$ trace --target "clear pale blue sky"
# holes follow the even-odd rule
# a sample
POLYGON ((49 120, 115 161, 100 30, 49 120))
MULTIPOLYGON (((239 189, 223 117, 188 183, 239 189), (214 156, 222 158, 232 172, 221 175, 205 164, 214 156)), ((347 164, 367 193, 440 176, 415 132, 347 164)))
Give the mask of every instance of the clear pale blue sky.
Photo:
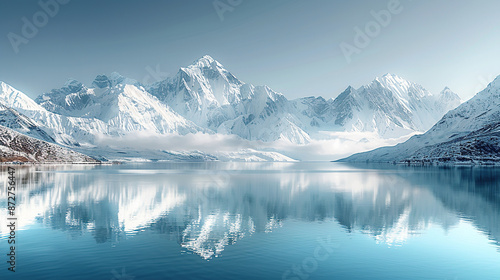
MULTIPOLYGON (((375 17, 369 12, 386 9, 390 0, 349 1, 344 0, 244 0, 231 11, 224 12, 222 21, 211 0, 132 1, 128 0, 72 0, 67 4, 61 5, 58 13, 48 21, 28 43, 19 45, 19 53, 15 53, 8 38, 9 31, 22 36, 23 16, 32 21, 34 14, 42 10, 37 1, 17 0, 0 0, 0 79, 33 96, 60 86, 70 77, 89 84, 96 75, 115 71, 140 81, 148 75, 148 67, 175 74, 179 68, 206 54, 212 55, 243 81, 259 85, 266 84, 290 98, 314 95, 321 95, 327 98, 336 96, 349 85, 360 86, 386 73, 393 73, 420 84, 435 93, 447 86, 467 99, 500 73, 500 1, 493 0, 485 1, 401 0, 402 12, 393 14, 390 23, 380 31, 360 53, 353 55, 351 63, 347 62, 339 46, 343 42, 353 44, 356 27, 364 28, 375 17)), ((225 4, 229 0, 218 0, 225 4)))

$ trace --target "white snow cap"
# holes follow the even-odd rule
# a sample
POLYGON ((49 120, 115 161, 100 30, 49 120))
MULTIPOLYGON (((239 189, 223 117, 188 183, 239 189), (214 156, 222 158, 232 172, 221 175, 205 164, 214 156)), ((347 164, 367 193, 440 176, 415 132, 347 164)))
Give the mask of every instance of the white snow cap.
POLYGON ((127 78, 123 76, 117 72, 113 72, 109 75, 101 74, 102 75, 97 75, 96 77, 92 83, 92 85, 99 88, 112 87, 117 85, 120 84, 126 85, 127 84, 133 85, 137 84, 137 81, 133 79, 127 78))
POLYGON ((222 64, 221 64, 210 56, 209 55, 205 55, 195 61, 189 66, 187 67, 199 67, 201 68, 206 67, 217 66, 222 68, 223 67, 222 64))

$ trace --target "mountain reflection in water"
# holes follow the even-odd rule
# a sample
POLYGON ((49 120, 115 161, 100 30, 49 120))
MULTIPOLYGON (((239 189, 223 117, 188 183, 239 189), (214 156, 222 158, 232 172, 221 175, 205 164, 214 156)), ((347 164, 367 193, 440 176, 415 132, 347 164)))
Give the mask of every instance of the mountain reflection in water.
MULTIPOLYGON (((181 163, 110 166, 47 166, 17 167, 18 220, 22 230, 39 223, 56 230, 65 231, 74 238, 90 232, 97 243, 114 242, 148 231, 159 234, 176 241, 185 252, 192 252, 205 259, 221 255, 226 247, 257 232, 269 232, 286 225, 287 219, 315 222, 338 222, 348 232, 359 231, 389 245, 400 246, 413 236, 418 235, 432 224, 437 224, 446 230, 464 220, 469 221, 497 246, 500 239, 500 195, 500 170, 495 168, 454 168, 379 166, 353 166, 328 163, 181 163)), ((6 172, 2 172, 0 182, 6 182, 6 172)), ((0 192, 1 199, 7 197, 3 187, 0 192)), ((1 236, 7 235, 6 228, 1 227, 1 236)), ((6 220, 6 211, 2 211, 0 218, 6 220)))

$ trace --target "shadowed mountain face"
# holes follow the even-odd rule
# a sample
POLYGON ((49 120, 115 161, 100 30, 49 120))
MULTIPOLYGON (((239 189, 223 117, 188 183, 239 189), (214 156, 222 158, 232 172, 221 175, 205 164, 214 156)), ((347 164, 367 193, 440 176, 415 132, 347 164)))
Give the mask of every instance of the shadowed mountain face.
MULTIPOLYGON (((221 255, 226 247, 257 233, 269 233, 281 227, 286 228, 290 221, 337 223, 347 232, 360 232, 388 245, 403 245, 411 238, 417 238, 434 224, 446 230, 455 227, 466 219, 498 245, 500 238, 500 170, 469 168, 431 169, 419 168, 400 170, 394 168, 365 170, 347 166, 330 167, 310 173, 306 172, 300 164, 252 165, 236 164, 192 164, 177 167, 173 164, 153 166, 101 167, 35 167, 18 169, 20 206, 19 218, 25 230, 39 223, 77 237, 86 233, 92 234, 97 242, 119 242, 122 238, 135 236, 144 231, 158 233, 177 242, 180 250, 196 254, 205 259, 221 255)), ((5 198, 3 188, 0 193, 5 198)))
MULTIPOLYGON (((92 158, 87 156, 62 147, 56 144, 51 143, 27 136, 19 133, 9 128, 0 125, 0 162, 20 162, 43 163, 84 163, 98 163, 98 161, 92 158)), ((35 131, 36 127, 32 129, 35 131)))

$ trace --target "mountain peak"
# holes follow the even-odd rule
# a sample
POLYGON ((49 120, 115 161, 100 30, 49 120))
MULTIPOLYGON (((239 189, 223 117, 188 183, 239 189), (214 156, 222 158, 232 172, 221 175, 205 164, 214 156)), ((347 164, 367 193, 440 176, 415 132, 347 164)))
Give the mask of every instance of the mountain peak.
POLYGON ((80 83, 78 80, 71 78, 69 78, 64 84, 64 86, 68 86, 80 83))
POLYGON ((441 97, 442 96, 447 96, 452 97, 456 99, 460 99, 460 97, 453 91, 447 86, 440 92, 441 97))
POLYGON ((112 72, 110 75, 106 75, 102 74, 96 76, 96 77, 92 83, 92 85, 98 88, 102 88, 111 87, 115 86, 119 84, 129 84, 134 85, 138 82, 134 80, 123 76, 117 72, 112 72))
POLYGON ((117 72, 112 72, 109 76, 110 79, 113 80, 123 80, 126 78, 119 73, 117 72))
POLYGON ((355 90, 350 84, 344 91, 345 92, 351 92, 355 90))
POLYGON ((447 85, 440 93, 440 95, 456 95, 447 85))
POLYGON ((92 85, 98 88, 102 88, 109 87, 111 86, 111 82, 107 76, 103 74, 100 74, 99 76, 98 74, 92 83, 92 85))
POLYGON ((400 78, 398 75, 390 73, 387 73, 383 75, 382 78, 400 78))
POLYGON ((188 67, 204 68, 207 67, 216 67, 223 68, 222 64, 221 64, 210 56, 209 55, 205 55, 195 61, 189 66, 188 67))
POLYGON ((200 61, 204 60, 207 61, 211 63, 215 61, 215 59, 214 59, 209 55, 205 55, 203 56, 196 61, 200 61))
POLYGON ((344 90, 344 91, 337 96, 338 97, 332 100, 340 99, 339 100, 345 99, 348 96, 354 94, 356 90, 350 85, 344 90))
POLYGON ((446 107, 446 111, 453 109, 459 105, 460 105, 462 101, 459 95, 454 92, 448 87, 447 86, 440 92, 438 102, 440 102, 442 107, 443 106, 444 106, 446 107), (449 108, 444 105, 449 104, 449 108))
POLYGON ((65 82, 64 87, 65 87, 69 88, 71 92, 77 92, 83 89, 84 85, 80 82, 77 80, 73 79, 69 79, 65 82))
POLYGON ((386 84, 390 83, 393 84, 405 84, 409 82, 397 75, 389 73, 387 73, 382 76, 382 77, 378 77, 374 80, 377 81, 378 81, 385 85, 386 84))
POLYGON ((29 97, 15 88, 8 84, 0 81, 0 100, 7 106, 15 109, 30 110, 36 111, 42 109, 38 104, 29 97))
POLYGON ((414 97, 420 98, 426 95, 430 95, 430 93, 428 92, 419 85, 411 82, 396 75, 388 73, 380 77, 375 78, 370 85, 363 87, 369 87, 378 88, 380 87, 388 90, 400 98, 407 100, 409 100, 410 96, 411 88, 415 89, 418 93, 418 97, 416 96, 414 97))

